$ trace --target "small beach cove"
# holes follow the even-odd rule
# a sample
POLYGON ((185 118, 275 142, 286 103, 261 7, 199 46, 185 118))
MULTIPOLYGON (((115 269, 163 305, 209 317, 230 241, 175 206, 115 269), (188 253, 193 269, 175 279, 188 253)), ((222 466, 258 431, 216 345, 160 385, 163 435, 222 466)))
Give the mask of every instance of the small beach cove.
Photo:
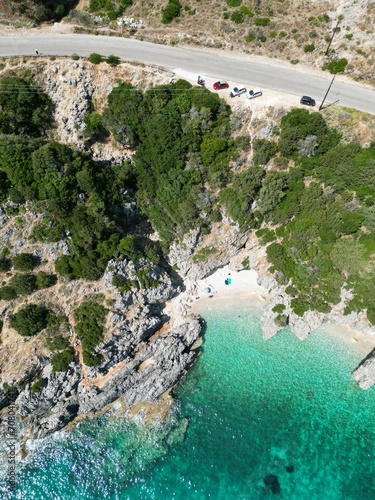
POLYGON ((218 293, 198 293, 191 310, 202 315, 207 325, 202 355, 186 376, 174 390, 177 405, 172 419, 151 432, 140 431, 132 426, 105 419, 86 423, 67 441, 57 441, 36 456, 33 466, 28 466, 22 474, 23 489, 15 498, 109 499, 192 499, 211 498, 227 500, 272 498, 277 493, 288 500, 315 499, 340 500, 344 499, 365 500, 375 495, 374 462, 375 431, 373 424, 375 409, 375 387, 364 392, 349 376, 363 357, 356 342, 341 339, 321 328, 302 342, 286 329, 267 341, 263 340, 260 327, 260 317, 267 297, 262 298, 262 290, 254 281, 256 275, 252 270, 239 273, 223 268, 199 284, 198 292, 210 286, 218 293), (232 278, 232 285, 224 285, 230 271, 232 278))

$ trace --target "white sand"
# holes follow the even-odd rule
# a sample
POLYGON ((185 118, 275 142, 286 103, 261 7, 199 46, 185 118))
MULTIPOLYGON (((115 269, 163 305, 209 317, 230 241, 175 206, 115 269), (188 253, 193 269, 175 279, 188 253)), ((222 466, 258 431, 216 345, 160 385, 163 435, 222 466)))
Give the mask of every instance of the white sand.
POLYGON ((228 265, 217 270, 210 276, 197 282, 197 290, 196 299, 192 306, 193 310, 204 308, 205 304, 212 301, 222 301, 249 300, 253 300, 264 304, 268 297, 268 291, 263 287, 257 284, 257 272, 253 270, 234 271, 228 265), (227 278, 231 279, 231 284, 226 284, 227 278))
MULTIPOLYGON (((249 301, 261 306, 266 304, 269 297, 268 290, 257 284, 257 272, 253 270, 235 271, 228 266, 216 270, 210 277, 197 281, 197 293, 190 300, 192 313, 200 314, 206 308, 218 303, 228 306, 231 303, 236 305, 245 304, 249 301), (232 280, 230 285, 225 284, 225 280, 229 278, 232 280)), ((368 332, 360 332, 348 326, 336 325, 327 322, 323 327, 327 334, 334 336, 340 342, 344 342, 349 349, 355 349, 365 356, 371 352, 375 347, 375 334, 368 332)))
POLYGON ((360 332, 348 326, 340 325, 335 325, 331 323, 324 324, 324 329, 331 335, 335 337, 338 341, 343 342, 347 345, 348 349, 355 349, 365 356, 367 356, 375 347, 375 334, 368 332, 360 332))

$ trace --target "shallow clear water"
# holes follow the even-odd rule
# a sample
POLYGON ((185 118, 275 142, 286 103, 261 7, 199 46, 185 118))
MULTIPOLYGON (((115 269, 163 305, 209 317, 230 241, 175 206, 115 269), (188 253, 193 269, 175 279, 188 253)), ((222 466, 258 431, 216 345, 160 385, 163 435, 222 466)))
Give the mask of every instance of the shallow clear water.
POLYGON ((86 423, 68 437, 55 439, 38 452, 33 461, 18 474, 19 489, 13 498, 24 499, 198 499, 253 500, 272 497, 271 485, 264 485, 264 478, 270 474, 277 476, 280 487, 280 498, 295 500, 349 499, 364 500, 375 498, 375 388, 363 392, 352 380, 350 374, 361 359, 361 355, 325 332, 317 332, 302 343, 287 330, 266 342, 262 341, 259 322, 260 310, 253 304, 240 303, 223 305, 213 301, 203 315, 208 323, 202 357, 175 391, 180 405, 165 425, 153 430, 141 430, 128 423, 104 419, 86 423), (294 466, 294 472, 286 472, 286 466, 294 466))

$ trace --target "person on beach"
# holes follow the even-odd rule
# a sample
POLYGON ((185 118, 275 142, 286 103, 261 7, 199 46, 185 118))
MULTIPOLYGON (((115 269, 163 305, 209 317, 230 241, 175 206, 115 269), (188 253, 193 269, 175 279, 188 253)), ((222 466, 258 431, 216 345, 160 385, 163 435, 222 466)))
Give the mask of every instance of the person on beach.
POLYGON ((35 50, 36 55, 40 55, 39 54, 38 50, 35 50))

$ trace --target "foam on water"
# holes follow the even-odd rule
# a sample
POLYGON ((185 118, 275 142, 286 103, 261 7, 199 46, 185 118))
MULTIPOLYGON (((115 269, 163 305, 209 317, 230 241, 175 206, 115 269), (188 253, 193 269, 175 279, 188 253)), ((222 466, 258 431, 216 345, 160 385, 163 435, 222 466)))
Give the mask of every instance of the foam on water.
POLYGON ((78 430, 65 439, 51 440, 18 475, 17 499, 156 499, 193 499, 254 500, 273 496, 271 486, 264 483, 264 477, 271 475, 277 476, 280 486, 280 497, 289 500, 343 500, 364 500, 375 498, 375 431, 374 426, 375 404, 375 388, 363 392, 352 380, 350 374, 361 359, 360 354, 324 331, 317 332, 302 343, 287 330, 266 342, 262 340, 259 321, 260 309, 241 302, 224 306, 213 301, 202 313, 208 323, 203 354, 176 391, 180 409, 160 428, 144 430, 128 423, 104 418, 81 425, 78 430), (294 471, 289 473, 285 467, 293 465, 294 471))

